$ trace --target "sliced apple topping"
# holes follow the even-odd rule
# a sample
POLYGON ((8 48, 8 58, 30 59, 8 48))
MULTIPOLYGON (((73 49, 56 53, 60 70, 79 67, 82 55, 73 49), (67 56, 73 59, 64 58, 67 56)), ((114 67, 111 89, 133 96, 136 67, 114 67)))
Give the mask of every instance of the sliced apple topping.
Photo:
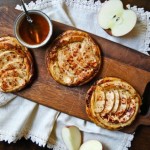
POLYGON ((134 11, 130 10, 125 10, 121 1, 119 0, 110 0, 106 2, 105 2, 100 11, 98 15, 98 21, 101 27, 106 30, 106 29, 110 29, 113 36, 122 36, 130 32, 134 27, 136 23, 137 19, 136 13, 134 11))
POLYGON ((125 111, 127 107, 127 98, 125 94, 124 90, 119 90, 120 100, 120 104, 118 109, 116 113, 116 114, 118 117, 122 115, 125 111))
POLYGON ((106 93, 106 100, 105 98, 106 103, 105 107, 102 113, 101 112, 101 116, 104 116, 111 111, 114 105, 114 94, 112 90, 108 91, 106 93))
POLYGON ((107 77, 98 81, 96 85, 92 86, 89 90, 90 92, 87 93, 87 97, 86 101, 90 105, 86 105, 86 111, 90 119, 99 126, 112 130, 117 130, 121 129, 121 128, 131 124, 134 120, 139 110, 141 103, 141 99, 139 95, 136 91, 131 85, 124 81, 118 78, 108 77, 107 77))
POLYGON ((94 96, 96 97, 94 98, 98 100, 95 102, 95 112, 102 112, 104 110, 105 104, 105 95, 104 91, 100 90, 100 88, 98 85, 95 90, 94 96), (99 93, 99 91, 100 91, 100 92, 99 93))
POLYGON ((119 98, 119 94, 117 90, 114 90, 115 100, 114 106, 112 110, 112 113, 115 113, 118 109, 120 101, 119 98))

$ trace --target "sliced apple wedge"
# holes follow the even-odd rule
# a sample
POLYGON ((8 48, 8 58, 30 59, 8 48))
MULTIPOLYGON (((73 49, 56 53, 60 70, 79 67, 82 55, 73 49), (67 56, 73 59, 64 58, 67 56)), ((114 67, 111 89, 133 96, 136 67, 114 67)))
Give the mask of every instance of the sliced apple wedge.
POLYGON ((81 144, 81 134, 79 129, 75 126, 67 126, 69 127, 64 127, 62 130, 62 137, 65 144, 68 149, 69 150, 79 150, 79 148, 81 144))
POLYGON ((82 144, 79 150, 102 150, 103 149, 102 145, 99 141, 95 140, 90 140, 82 144))
POLYGON ((98 21, 101 27, 105 30, 110 29, 111 31, 111 35, 116 36, 122 36, 130 32, 134 27, 136 23, 137 19, 137 17, 134 11, 130 10, 125 10, 121 1, 119 0, 110 0, 106 2, 105 3, 102 7, 98 15, 98 21))

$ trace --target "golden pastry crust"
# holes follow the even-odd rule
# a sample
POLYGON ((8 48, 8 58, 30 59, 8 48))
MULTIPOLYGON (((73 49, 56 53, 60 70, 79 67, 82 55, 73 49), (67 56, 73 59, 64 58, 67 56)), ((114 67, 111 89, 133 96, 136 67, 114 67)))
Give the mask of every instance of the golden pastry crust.
POLYGON ((16 38, 8 36, 4 37, 0 37, 0 77, 1 75, 0 82, 0 91, 5 92, 15 92, 20 90, 26 86, 30 81, 32 76, 33 76, 33 64, 32 57, 30 53, 27 48, 23 46, 18 42, 16 38))
POLYGON ((92 79, 98 72, 100 67, 101 61, 100 50, 99 48, 88 34, 84 32, 75 30, 68 30, 62 34, 57 38, 56 39, 51 46, 47 51, 46 56, 46 62, 49 73, 50 73, 54 80, 64 85, 71 86, 77 86, 82 85, 86 83, 92 79))
POLYGON ((139 110, 141 103, 141 99, 139 95, 136 91, 131 85, 124 81, 118 78, 110 77, 105 77, 97 82, 96 85, 93 86, 88 90, 86 98, 86 111, 90 119, 99 126, 112 130, 118 130, 122 128, 131 124, 134 120, 139 110))

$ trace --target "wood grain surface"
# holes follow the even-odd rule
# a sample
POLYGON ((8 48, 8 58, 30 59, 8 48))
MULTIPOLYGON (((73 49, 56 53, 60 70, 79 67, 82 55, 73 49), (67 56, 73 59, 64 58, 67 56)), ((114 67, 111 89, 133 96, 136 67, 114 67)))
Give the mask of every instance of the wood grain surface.
MULTIPOLYGON (((51 78, 47 72, 46 67, 44 61, 45 52, 49 45, 41 49, 31 50, 35 61, 36 70, 36 74, 32 83, 32 84, 25 89, 18 93, 20 95, 29 98, 42 104, 47 105, 61 111, 64 111, 69 114, 88 120, 88 119, 85 113, 85 107, 84 109, 85 104, 84 97, 87 90, 90 86, 92 84, 98 79, 104 76, 115 76, 120 77, 124 79, 134 86, 142 95, 146 85, 150 79, 150 58, 133 50, 131 50, 120 45, 113 43, 101 38, 97 38, 97 36, 92 35, 92 36, 100 46, 102 50, 103 56, 103 61, 102 68, 97 77, 88 84, 84 85, 85 86, 79 87, 71 88, 63 86, 57 83, 51 78), (62 97, 63 103, 58 103, 58 98, 52 93, 56 93, 62 97), (37 92, 45 96, 41 98, 36 96, 37 92), (43 93, 42 89, 47 87, 46 94, 42 94, 43 93), (66 107, 70 103, 72 103, 71 107, 65 111, 66 107), (78 110, 73 106, 78 106, 78 110), (51 93, 50 97, 48 98, 49 93, 51 93), (111 49, 109 48, 111 43, 111 49), (39 69, 38 65, 41 65, 39 69)), ((17 16, 20 12, 14 9, 15 5, 21 2, 18 0, 10 1, 0 0, 0 36, 9 34, 13 35, 13 27, 14 21, 17 16)), ((150 132, 149 127, 140 127, 135 134, 135 138, 132 144, 132 150, 144 150, 148 150, 150 146, 150 143, 146 140, 150 138, 150 132)), ((0 150, 7 149, 18 149, 17 146, 19 146, 19 149, 25 149, 26 145, 30 145, 28 149, 43 149, 45 148, 40 148, 29 142, 24 141, 26 140, 22 140, 16 144, 9 145, 2 142, 0 145, 0 150)), ((137 5, 140 7, 144 7, 148 10, 150 10, 150 3, 145 0, 141 1, 137 0, 123 0, 124 4, 130 3, 132 5, 137 5)), ((57 36, 62 32, 66 30, 71 28, 55 22, 54 23, 54 27, 57 29, 54 29, 53 39, 50 42, 57 36)), ((29 0, 25 1, 29 3, 29 0)))

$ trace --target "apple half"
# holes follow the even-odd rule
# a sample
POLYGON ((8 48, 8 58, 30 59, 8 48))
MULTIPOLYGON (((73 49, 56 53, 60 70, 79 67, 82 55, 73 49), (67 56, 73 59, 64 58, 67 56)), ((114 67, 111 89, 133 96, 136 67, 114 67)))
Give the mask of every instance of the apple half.
POLYGON ((62 137, 65 144, 68 149, 69 150, 79 150, 79 148, 81 144, 81 134, 79 128, 75 126, 66 126, 62 128, 62 137))
POLYGON ((102 150, 103 149, 102 145, 99 141, 95 140, 90 140, 85 142, 84 142, 81 146, 79 150, 102 150))
POLYGON ((109 31, 108 33, 114 36, 122 36, 130 32, 134 27, 136 23, 137 19, 137 17, 134 11, 130 10, 125 10, 123 7, 123 3, 119 0, 110 0, 106 2, 105 2, 100 11, 98 15, 98 21, 101 27, 105 30, 110 29, 110 33, 109 31))

